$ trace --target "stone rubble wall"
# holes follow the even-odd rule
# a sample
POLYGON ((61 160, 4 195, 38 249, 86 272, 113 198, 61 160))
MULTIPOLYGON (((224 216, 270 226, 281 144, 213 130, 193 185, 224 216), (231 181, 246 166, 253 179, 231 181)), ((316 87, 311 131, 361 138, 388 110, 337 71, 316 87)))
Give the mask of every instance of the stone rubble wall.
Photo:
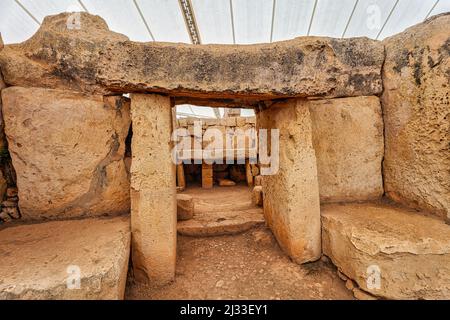
MULTIPOLYGON (((217 130, 222 133, 223 153, 223 157, 225 157, 227 148, 226 144, 227 138, 231 141, 231 149, 236 149, 240 146, 239 144, 245 143, 244 147, 245 149, 244 153, 247 158, 250 155, 249 150, 251 148, 255 149, 257 141, 249 136, 245 136, 246 131, 250 135, 251 129, 255 130, 256 117, 227 117, 229 118, 213 119, 187 118, 177 119, 177 128, 186 129, 185 133, 187 134, 190 139, 190 145, 188 146, 180 144, 182 152, 189 155, 194 159, 194 153, 189 150, 195 150, 197 145, 205 149, 209 147, 214 148, 218 145, 214 143, 214 139, 206 134, 207 130, 217 130), (194 128, 194 123, 200 121, 202 124, 202 138, 195 135, 194 128)), ((186 136, 181 135, 180 139, 186 136)), ((210 135, 212 135, 213 131, 210 131, 210 135)), ((238 153, 234 152, 235 156, 238 153)))
POLYGON ((408 29, 404 32, 383 40, 386 50, 386 60, 383 70, 384 91, 381 100, 382 101, 385 127, 385 139, 384 182, 386 195, 393 200, 414 208, 430 211, 450 220, 450 53, 450 13, 445 13, 431 18, 425 22, 408 29))
MULTIPOLYGON (((1 91, 7 87, 6 83, 4 82, 2 74, 0 69, 0 200, 1 204, 0 211, 0 224, 14 220, 20 219, 21 215, 18 206, 18 198, 16 184, 16 175, 12 163, 8 148, 8 143, 4 131, 4 125, 2 108, 1 91)), ((0 51, 3 49, 4 45, 0 34, 0 51)))

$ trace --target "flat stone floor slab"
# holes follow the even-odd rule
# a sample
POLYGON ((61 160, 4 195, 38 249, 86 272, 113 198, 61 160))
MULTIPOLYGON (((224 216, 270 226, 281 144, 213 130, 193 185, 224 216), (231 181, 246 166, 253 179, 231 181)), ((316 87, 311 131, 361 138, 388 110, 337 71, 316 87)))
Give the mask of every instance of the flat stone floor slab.
POLYGON ((128 267, 130 244, 130 222, 129 217, 117 217, 63 221, 57 221, 8 227, 0 230, 0 299, 123 299, 128 267))
POLYGON ((251 188, 241 185, 229 187, 220 187, 216 186, 211 189, 206 189, 195 187, 188 188, 182 193, 192 196, 194 201, 194 215, 193 219, 177 222, 177 229, 179 234, 189 236, 214 236, 240 233, 265 223, 263 209, 254 205, 251 199, 251 188))
POLYGON ((391 204, 380 202, 375 203, 331 204, 322 206, 322 242, 324 254, 328 256, 343 274, 357 282, 360 288, 376 296, 391 299, 450 299, 450 226, 439 218, 391 204))

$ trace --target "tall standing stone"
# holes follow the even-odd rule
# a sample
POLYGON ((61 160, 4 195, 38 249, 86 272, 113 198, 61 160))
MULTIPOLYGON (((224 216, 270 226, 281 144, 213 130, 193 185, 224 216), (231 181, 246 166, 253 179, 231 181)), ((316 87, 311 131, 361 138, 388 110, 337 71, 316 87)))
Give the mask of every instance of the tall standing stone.
POLYGON ((270 108, 259 112, 257 124, 260 129, 280 129, 279 144, 279 170, 276 174, 264 176, 263 182, 264 204, 264 212, 265 218, 283 250, 297 263, 303 263, 316 260, 321 257, 321 241, 320 208, 318 180, 315 154, 312 142, 312 124, 307 103, 301 100, 288 100, 290 101, 274 104, 270 108))
POLYGON ((384 90, 382 97, 382 102, 385 127, 385 138, 384 183, 387 196, 394 200, 415 208, 427 210, 450 219, 450 154, 449 150, 450 112, 450 12, 430 18, 423 23, 414 26, 399 34, 383 40, 386 50, 386 59, 383 70, 384 90))
POLYGON ((171 158, 171 141, 172 125, 170 99, 161 95, 151 94, 132 94, 131 99, 131 112, 133 127, 131 181, 131 217, 132 239, 132 258, 135 278, 139 281, 160 284, 168 283, 174 278, 176 257, 176 234, 177 214, 176 191, 176 178, 175 167, 171 158))

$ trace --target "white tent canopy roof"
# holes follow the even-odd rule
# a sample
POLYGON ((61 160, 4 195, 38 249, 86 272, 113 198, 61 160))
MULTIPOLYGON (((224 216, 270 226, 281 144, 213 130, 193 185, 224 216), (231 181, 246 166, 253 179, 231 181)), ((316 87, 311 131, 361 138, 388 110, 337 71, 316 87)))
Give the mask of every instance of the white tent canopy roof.
MULTIPOLYGON (((245 44, 273 42, 308 35, 338 37, 336 38, 364 36, 380 40, 402 31, 406 28, 420 22, 433 15, 450 11, 450 0, 0 0, 0 32, 6 44, 21 42, 31 37, 37 30, 44 17, 62 12, 86 11, 90 13, 99 15, 105 19, 111 30, 127 35, 131 40, 144 42, 153 41, 178 42, 191 43, 193 38, 195 43, 245 44)), ((188 106, 180 106, 180 113, 192 114, 204 117, 214 116, 213 110, 199 109, 188 106)))
POLYGON ((0 29, 4 42, 8 44, 22 42, 34 34, 45 16, 64 12, 85 11, 102 16, 112 30, 125 34, 133 41, 145 41, 191 42, 183 14, 182 3, 190 3, 200 38, 202 43, 244 44, 270 42, 290 39, 298 36, 311 35, 337 37, 347 37, 364 36, 381 39, 402 31, 406 28, 422 21, 432 15, 450 11, 450 0, 0 0, 0 29))

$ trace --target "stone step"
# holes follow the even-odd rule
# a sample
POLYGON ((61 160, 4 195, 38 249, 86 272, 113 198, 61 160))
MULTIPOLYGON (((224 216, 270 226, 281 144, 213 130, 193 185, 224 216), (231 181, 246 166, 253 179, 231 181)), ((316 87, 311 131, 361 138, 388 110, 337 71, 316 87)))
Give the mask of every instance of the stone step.
POLYGON ((362 290, 375 296, 391 299, 450 299, 450 226, 440 219, 403 208, 379 202, 381 203, 331 204, 322 206, 322 244, 324 254, 328 256, 343 274, 355 281, 362 290))
POLYGON ((201 236, 210 236, 229 235, 244 232, 250 229, 264 224, 265 222, 262 208, 252 208, 250 209, 213 212, 207 212, 195 213, 193 219, 185 221, 179 221, 177 225, 178 234, 182 235, 203 237, 201 236))
POLYGON ((116 217, 63 221, 58 221, 9 227, 0 231, 0 300, 10 299, 123 299, 127 275, 130 243, 130 222, 129 217, 116 217))

